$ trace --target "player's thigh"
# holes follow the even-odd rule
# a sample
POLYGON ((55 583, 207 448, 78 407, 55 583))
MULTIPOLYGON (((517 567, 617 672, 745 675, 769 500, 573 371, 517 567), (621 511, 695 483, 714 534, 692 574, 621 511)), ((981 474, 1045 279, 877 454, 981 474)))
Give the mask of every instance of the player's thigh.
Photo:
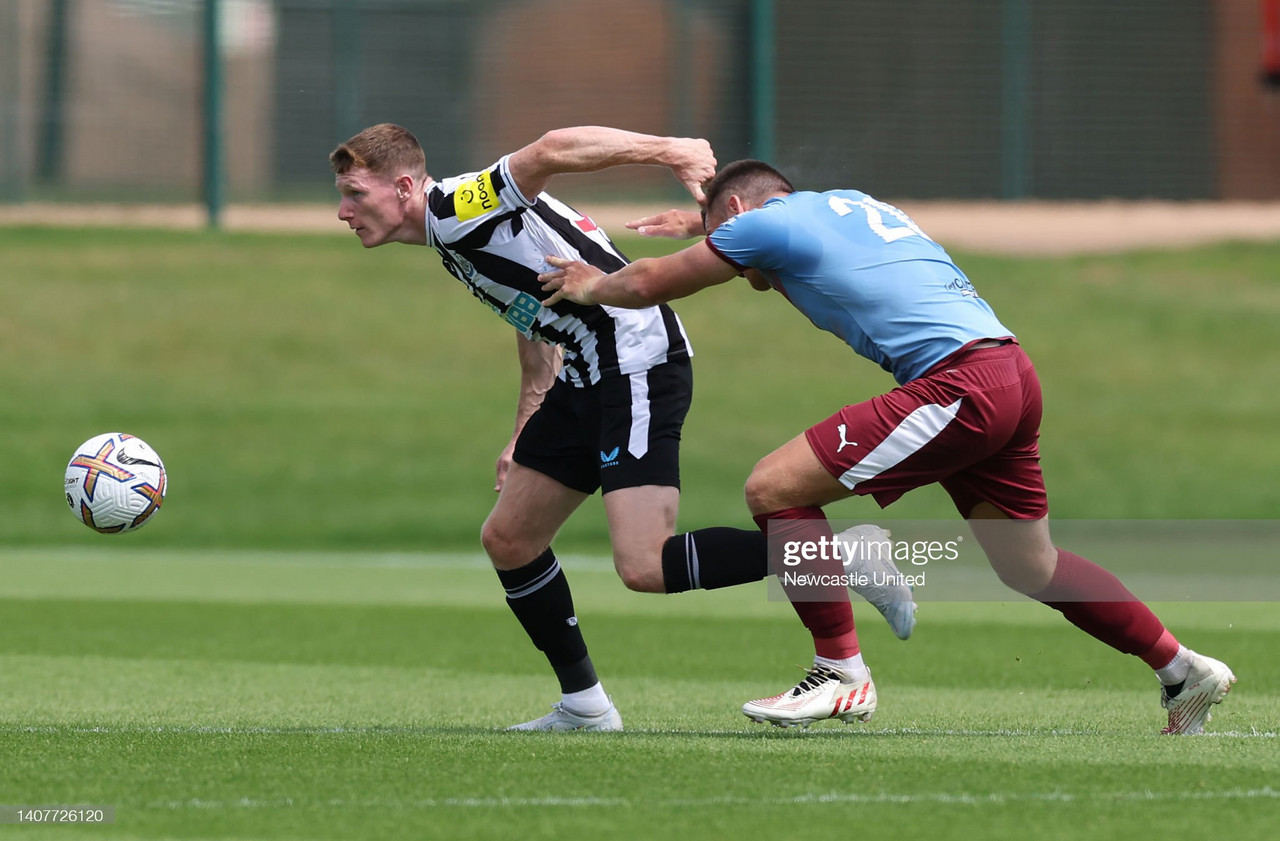
POLYGON ((747 504, 752 516, 797 507, 822 506, 851 494, 818 459, 804 433, 792 439, 759 461, 748 478, 745 491, 747 504))
MULTIPOLYGON (((951 493, 962 513, 986 496, 976 496, 952 478, 1008 449, 1026 415, 1019 361, 1025 357, 1015 345, 1011 350, 1002 347, 980 350, 971 362, 967 356, 953 366, 918 379, 869 400, 847 406, 806 431, 812 448, 829 472, 854 494, 870 495, 884 508, 911 490, 940 481, 951 493)), ((1027 519, 1044 514, 1022 505, 1010 512, 1027 519)))
POLYGON ((679 487, 679 454, 683 425, 692 400, 692 370, 687 360, 663 363, 650 370, 611 378, 601 383, 599 404, 594 419, 594 433, 597 437, 599 484, 604 493, 647 485, 679 487))
POLYGON ((525 424, 516 442, 512 457, 513 462, 571 489, 589 495, 600 487, 599 464, 596 447, 598 435, 600 387, 578 387, 558 379, 544 398, 541 405, 525 424))
POLYGON ((970 418, 963 390, 922 379, 859 403, 848 405, 806 430, 807 443, 827 474, 849 494, 870 495, 883 508, 911 490, 937 482, 951 474, 988 445, 986 441, 989 431, 979 418, 970 418))
POLYGON ((482 542, 494 565, 501 569, 517 568, 531 562, 547 548, 562 525, 587 497, 586 493, 569 487, 551 477, 518 463, 513 463, 497 502, 485 522, 482 532, 482 542))
POLYGON ((621 488, 605 493, 603 498, 610 531, 615 567, 621 579, 630 589, 648 592, 662 592, 664 588, 661 563, 662 549, 666 540, 674 534, 679 505, 680 488, 667 485, 644 485, 621 488))
POLYGON ((682 427, 690 405, 692 390, 692 371, 687 362, 666 363, 648 371, 616 378, 603 384, 599 429, 600 480, 613 545, 615 566, 625 583, 633 589, 656 591, 661 589, 661 548, 674 531, 679 502, 680 471, 679 462, 682 427))
POLYGON ((987 503, 1014 520, 1038 520, 1046 517, 1049 509, 1046 487, 1040 465, 1039 438, 1042 401, 1039 383, 1032 365, 1020 348, 1012 348, 1011 364, 1017 366, 1018 387, 989 390, 981 394, 988 407, 978 426, 983 429, 997 428, 1001 419, 1017 419, 1007 437, 999 440, 998 448, 942 480, 942 484, 952 498, 961 515, 969 519, 978 503, 987 503))

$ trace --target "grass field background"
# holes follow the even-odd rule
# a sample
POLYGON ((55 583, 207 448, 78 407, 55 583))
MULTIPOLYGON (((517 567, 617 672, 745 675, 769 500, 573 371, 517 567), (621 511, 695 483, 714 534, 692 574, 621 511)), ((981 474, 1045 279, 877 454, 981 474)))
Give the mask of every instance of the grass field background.
MULTIPOLYGON (((104 430, 130 431, 157 447, 169 468, 171 488, 163 515, 145 530, 149 546, 471 550, 492 499, 492 463, 510 434, 518 377, 512 331, 444 272, 426 248, 392 247, 365 252, 347 238, 94 230, 0 229, 5 281, 0 286, 0 383, 7 461, 25 465, 0 486, 0 543, 97 546, 101 540, 59 510, 56 477, 78 443, 104 430)), ((1280 245, 1227 245, 1203 250, 1050 260, 961 257, 961 265, 1036 360, 1045 388, 1044 464, 1056 517, 1272 517, 1280 508, 1280 449, 1273 430, 1280 411, 1275 330, 1280 311, 1280 245)), ((684 435, 682 525, 748 524, 740 489, 755 460, 837 408, 891 388, 889 376, 810 324, 775 294, 752 293, 731 283, 678 304, 697 352, 695 402, 684 435)), ((603 518, 590 508, 567 527, 561 545, 572 551, 608 551, 603 518)), ((912 494, 892 509, 900 517, 953 517, 946 494, 929 488, 912 494)), ((857 500, 832 508, 833 515, 855 517, 870 506, 857 500)), ((623 249, 638 256, 662 245, 628 239, 623 249)))
POLYGON ((112 804, 117 820, 111 827, 0 828, 0 837, 243 838, 560 838, 588 833, 610 838, 782 838, 821 827, 942 838, 1110 838, 1196 834, 1229 825, 1236 838, 1269 838, 1280 815, 1280 682, 1273 667, 1280 622, 1272 605, 1176 605, 1162 610, 1187 640, 1230 661, 1243 680, 1202 738, 1160 738, 1156 683, 1142 665, 1070 630, 1050 612, 1029 604, 928 604, 914 640, 895 641, 875 615, 862 612, 862 641, 881 688, 881 709, 869 724, 781 731, 748 723, 735 707, 796 678, 809 646, 788 607, 767 602, 757 587, 668 598, 627 593, 602 559, 568 558, 581 618, 598 666, 629 727, 623 734, 505 734, 498 727, 540 714, 555 696, 554 683, 494 592, 491 573, 477 557, 106 549, 73 557, 61 550, 33 549, 5 552, 7 597, 0 604, 0 747, 5 762, 2 802, 112 804))
MULTIPOLYGON (((327 237, 0 228, 0 444, 9 476, 0 493, 0 804, 98 803, 117 807, 111 827, 0 827, 3 837, 228 838, 778 837, 820 832, 949 838, 1112 838, 1230 831, 1237 838, 1268 838, 1280 821, 1280 680, 1274 667, 1280 612, 1267 603, 1161 605, 1161 614, 1186 643, 1229 661, 1242 680, 1203 738, 1159 738, 1158 688, 1144 667, 1075 632, 1054 613, 1028 603, 926 604, 916 638, 898 643, 871 611, 860 611, 860 631, 883 701, 872 723, 785 733, 748 724, 737 705, 795 680, 809 647, 792 613, 756 587, 667 598, 627 593, 610 569, 599 501, 588 502, 559 541, 594 657, 629 729, 606 737, 500 733, 497 727, 543 713, 555 684, 510 615, 476 546, 479 527, 492 502, 491 465, 509 433, 517 376, 510 330, 448 278, 425 249, 361 250, 350 240, 327 237), (172 484, 163 511, 137 535, 93 535, 67 513, 56 482, 76 443, 116 428, 142 436, 164 456, 172 484)), ((1044 461, 1056 518, 1274 518, 1280 509, 1276 327, 1280 301, 1280 245, 1223 246, 1177 252, 1035 261, 959 255, 973 282, 1033 354, 1045 386, 1044 461)), ((722 287, 677 305, 698 351, 695 406, 686 427, 681 528, 748 524, 739 488, 756 459, 839 406, 889 388, 890 378, 811 326, 775 296, 722 287)), ((953 517, 946 495, 926 489, 893 506, 896 517, 953 517)), ((865 500, 832 506, 835 517, 873 518, 865 500)), ((623 241, 629 254, 653 253, 654 243, 623 241)))

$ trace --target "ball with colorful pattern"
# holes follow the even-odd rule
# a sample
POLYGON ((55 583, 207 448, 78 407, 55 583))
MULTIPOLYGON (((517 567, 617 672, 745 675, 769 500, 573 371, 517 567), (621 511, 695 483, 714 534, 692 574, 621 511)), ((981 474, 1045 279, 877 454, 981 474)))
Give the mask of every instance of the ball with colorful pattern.
POLYGON ((65 477, 66 501, 73 515, 84 524, 98 532, 112 534, 136 530, 146 524, 160 508, 167 490, 167 475, 162 461, 153 448, 135 436, 114 432, 95 436, 77 448, 67 466, 65 477))

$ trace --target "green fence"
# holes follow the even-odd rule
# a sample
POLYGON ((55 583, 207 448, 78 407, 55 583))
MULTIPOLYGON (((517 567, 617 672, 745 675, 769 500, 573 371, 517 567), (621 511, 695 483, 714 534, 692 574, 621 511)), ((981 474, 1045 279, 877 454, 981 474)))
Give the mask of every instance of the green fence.
MULTIPOLYGON (((776 162, 803 186, 851 185, 892 198, 1024 199, 1159 198, 1171 199, 1280 198, 1280 99, 1261 80, 1262 14, 1252 0, 626 0, 0 0, 0 200, 208 201, 215 212, 226 202, 326 198, 331 187, 324 158, 334 144, 368 123, 390 120, 412 127, 427 147, 429 169, 441 175, 475 168, 561 124, 601 123, 658 133, 698 134, 712 140, 722 161, 751 155, 776 162)), ((672 190, 662 178, 625 174, 595 181, 594 188, 641 197, 672 190)))

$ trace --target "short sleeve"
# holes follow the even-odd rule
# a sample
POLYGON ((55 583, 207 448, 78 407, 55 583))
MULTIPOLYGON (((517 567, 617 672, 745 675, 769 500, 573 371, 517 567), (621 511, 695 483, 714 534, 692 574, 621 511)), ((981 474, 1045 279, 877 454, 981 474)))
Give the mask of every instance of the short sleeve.
POLYGON ((768 270, 776 270, 786 263, 790 238, 786 206, 780 202, 772 200, 763 206, 733 217, 722 224, 707 237, 707 243, 717 255, 741 270, 752 268, 768 270))
POLYGON ((433 185, 428 194, 428 206, 432 233, 441 243, 448 244, 461 238, 485 224, 514 213, 521 213, 534 203, 521 194, 509 172, 507 155, 495 164, 481 171, 445 179, 433 185))

